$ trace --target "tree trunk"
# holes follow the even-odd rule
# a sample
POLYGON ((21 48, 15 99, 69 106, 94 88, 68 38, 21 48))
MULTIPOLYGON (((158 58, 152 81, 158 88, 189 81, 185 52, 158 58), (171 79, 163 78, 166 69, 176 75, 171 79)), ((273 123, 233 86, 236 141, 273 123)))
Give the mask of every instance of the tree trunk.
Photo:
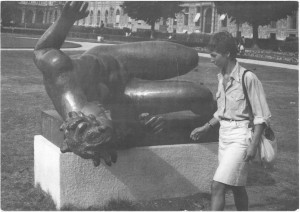
POLYGON ((151 25, 151 32, 150 39, 153 40, 154 38, 155 26, 155 22, 152 22, 151 25))
POLYGON ((253 41, 252 48, 259 49, 258 42, 258 27, 259 27, 257 23, 253 23, 252 25, 253 31, 253 41))
POLYGON ((236 26, 237 30, 236 35, 237 38, 240 38, 239 33, 239 22, 240 21, 236 20, 236 26))

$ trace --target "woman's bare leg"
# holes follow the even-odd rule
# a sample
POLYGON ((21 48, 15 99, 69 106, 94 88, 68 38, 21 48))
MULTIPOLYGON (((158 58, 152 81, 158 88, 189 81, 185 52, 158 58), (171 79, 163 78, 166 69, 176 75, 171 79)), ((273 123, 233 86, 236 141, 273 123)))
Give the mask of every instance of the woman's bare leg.
POLYGON ((215 181, 213 181, 211 187, 211 210, 214 211, 220 211, 224 210, 225 202, 225 191, 226 185, 222 183, 215 181))
POLYGON ((231 188, 233 192, 235 204, 238 211, 248 211, 248 197, 247 192, 245 188, 245 186, 232 186, 231 188))

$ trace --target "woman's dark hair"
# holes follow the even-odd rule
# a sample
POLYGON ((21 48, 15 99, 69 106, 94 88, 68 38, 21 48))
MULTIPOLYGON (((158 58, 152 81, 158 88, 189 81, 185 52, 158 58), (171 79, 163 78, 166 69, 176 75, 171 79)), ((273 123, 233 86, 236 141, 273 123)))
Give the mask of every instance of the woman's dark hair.
POLYGON ((231 59, 235 59, 238 51, 236 42, 232 35, 229 32, 225 31, 220 31, 222 32, 215 33, 211 39, 208 45, 209 50, 211 51, 215 51, 218 53, 223 54, 230 53, 230 57, 231 59))

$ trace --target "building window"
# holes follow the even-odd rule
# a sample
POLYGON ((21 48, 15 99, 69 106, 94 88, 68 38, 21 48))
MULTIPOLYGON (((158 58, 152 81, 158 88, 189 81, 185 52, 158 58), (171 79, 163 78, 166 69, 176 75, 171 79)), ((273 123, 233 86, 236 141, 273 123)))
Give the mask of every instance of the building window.
POLYGON ((162 25, 167 25, 167 19, 163 18, 162 20, 162 22, 163 20, 162 25))
POLYGON ((185 13, 189 13, 189 7, 185 7, 184 12, 185 13))
POLYGON ((270 39, 275 40, 276 38, 276 33, 270 33, 270 39))
POLYGON ((200 19, 201 15, 199 11, 195 16, 194 20, 195 24, 195 26, 200 26, 200 19))
POLYGON ((184 14, 184 25, 187 26, 188 25, 189 13, 189 7, 185 7, 183 12, 184 14))
POLYGON ((227 27, 227 16, 225 16, 221 21, 221 26, 223 27, 227 27))
POLYGON ((33 17, 33 13, 30 9, 29 11, 26 11, 25 16, 25 23, 32 23, 33 17))
POLYGON ((177 25, 177 19, 175 19, 177 18, 173 19, 173 25, 177 25))
POLYGON ((289 29, 296 29, 297 28, 297 24, 296 15, 292 15, 294 16, 288 16, 288 23, 289 29))
POLYGON ((188 24, 188 17, 189 15, 188 14, 184 14, 184 25, 187 26, 188 24))
POLYGON ((43 22, 43 15, 44 15, 43 11, 38 11, 36 15, 36 18, 35 23, 37 23, 42 24, 43 22))
POLYGON ((97 15, 97 26, 101 25, 100 24, 100 10, 98 10, 97 15))
POLYGON ((93 23, 93 19, 94 15, 93 17, 93 11, 90 11, 90 21, 89 25, 92 25, 93 23))
POLYGON ((116 24, 119 24, 120 20, 120 13, 119 9, 117 9, 116 14, 116 24))
POLYGON ((271 29, 272 28, 276 28, 277 24, 277 22, 275 21, 271 21, 270 24, 271 29))
POLYGON ((58 14, 56 10, 54 13, 54 21, 56 21, 58 14))
POLYGON ((204 28, 204 32, 207 33, 211 33, 212 21, 212 10, 211 8, 207 8, 205 13, 205 17, 204 21, 205 19, 204 28))
POLYGON ((106 9, 105 16, 105 24, 109 23, 108 22, 108 11, 106 9))

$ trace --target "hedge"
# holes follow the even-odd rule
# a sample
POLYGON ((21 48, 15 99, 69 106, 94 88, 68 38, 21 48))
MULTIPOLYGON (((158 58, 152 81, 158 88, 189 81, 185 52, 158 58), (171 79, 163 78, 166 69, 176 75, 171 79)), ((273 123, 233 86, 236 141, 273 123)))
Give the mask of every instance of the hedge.
POLYGON ((110 28, 102 27, 104 28, 96 27, 97 28, 93 27, 75 26, 73 26, 70 31, 71 32, 89 33, 93 33, 101 35, 102 34, 119 35, 124 35, 126 34, 126 30, 115 28, 110 28))
POLYGON ((4 33, 12 33, 27 34, 38 35, 42 35, 45 31, 46 30, 40 29, 25 28, 9 27, 1 27, 1 32, 4 33))
POLYGON ((170 41, 192 47, 203 47, 207 46, 212 35, 208 34, 193 33, 191 34, 173 34, 172 39, 170 39, 170 41))
MULTIPOLYGON (((295 38, 287 37, 284 41, 271 39, 258 39, 257 45, 262 49, 268 50, 279 51, 294 52, 298 52, 298 37, 295 38)), ((248 38, 246 38, 245 41, 245 47, 247 48, 251 48, 253 45, 253 40, 248 38)))
POLYGON ((289 52, 298 52, 299 50, 299 44, 298 39, 297 41, 293 41, 287 42, 289 41, 285 41, 279 46, 279 50, 289 52))

